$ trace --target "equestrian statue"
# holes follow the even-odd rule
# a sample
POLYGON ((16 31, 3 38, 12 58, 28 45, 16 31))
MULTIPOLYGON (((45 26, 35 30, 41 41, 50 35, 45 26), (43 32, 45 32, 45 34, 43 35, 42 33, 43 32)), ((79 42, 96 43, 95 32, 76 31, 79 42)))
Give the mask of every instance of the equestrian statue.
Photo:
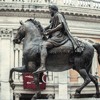
POLYGON ((94 83, 96 90, 96 96, 99 97, 99 88, 97 79, 90 73, 93 58, 94 54, 94 49, 96 49, 98 54, 98 61, 100 65, 100 46, 99 42, 97 45, 96 43, 92 44, 86 41, 78 39, 79 38, 74 38, 71 34, 64 16, 62 13, 58 12, 58 8, 56 5, 52 5, 48 7, 51 15, 50 24, 50 25, 43 29, 43 28, 38 20, 37 22, 35 19, 29 19, 24 22, 21 21, 20 24, 21 24, 17 31, 17 33, 13 41, 15 45, 16 44, 20 44, 23 39, 23 66, 21 67, 12 68, 10 71, 9 80, 11 86, 14 90, 14 82, 12 76, 12 75, 14 71, 23 73, 25 72, 29 72, 33 74, 35 78, 34 81, 35 82, 37 86, 37 90, 39 91, 39 82, 38 77, 40 73, 46 71, 59 72, 67 70, 72 69, 76 70, 84 80, 84 83, 77 89, 75 94, 80 94, 83 88, 88 85, 91 81, 94 83))

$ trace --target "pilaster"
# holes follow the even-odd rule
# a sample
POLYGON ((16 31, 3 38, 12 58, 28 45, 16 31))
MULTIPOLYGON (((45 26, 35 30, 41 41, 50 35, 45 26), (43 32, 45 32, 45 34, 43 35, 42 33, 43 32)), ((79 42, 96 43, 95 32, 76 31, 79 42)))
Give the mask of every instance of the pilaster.
POLYGON ((10 97, 10 87, 8 82, 9 78, 9 74, 10 64, 10 49, 11 51, 10 46, 10 42, 11 34, 11 30, 5 29, 1 29, 0 31, 1 41, 0 45, 1 44, 0 46, 1 48, 0 47, 1 50, 1 54, 0 52, 1 58, 1 71, 0 69, 1 77, 1 82, 2 80, 1 85, 1 100, 11 100, 10 97))

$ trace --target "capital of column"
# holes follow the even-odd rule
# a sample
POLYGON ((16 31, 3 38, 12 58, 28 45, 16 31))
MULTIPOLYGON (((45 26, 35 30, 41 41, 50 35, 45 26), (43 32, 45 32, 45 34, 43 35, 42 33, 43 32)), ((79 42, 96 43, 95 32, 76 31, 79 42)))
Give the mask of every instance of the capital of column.
POLYGON ((10 29, 4 28, 5 29, 0 29, 0 37, 3 38, 11 38, 13 31, 14 30, 10 29))
POLYGON ((3 38, 10 38, 12 35, 13 30, 11 29, 7 29, 3 28, 5 29, 0 29, 0 37, 3 38))

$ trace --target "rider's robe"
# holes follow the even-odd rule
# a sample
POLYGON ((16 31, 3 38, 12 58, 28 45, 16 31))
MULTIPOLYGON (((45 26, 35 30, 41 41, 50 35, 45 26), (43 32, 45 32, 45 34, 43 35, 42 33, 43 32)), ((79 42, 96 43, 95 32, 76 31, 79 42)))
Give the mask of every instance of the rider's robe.
MULTIPOLYGON (((53 33, 49 36, 50 38, 47 41, 51 42, 54 46, 59 46, 65 43, 68 41, 68 38, 67 35, 65 34, 65 32, 64 32, 64 27, 63 28, 62 30, 53 33)), ((52 18, 50 21, 51 24, 50 24, 50 27, 49 28, 53 29, 53 28, 56 28, 60 23, 63 24, 63 19, 62 19, 63 18, 61 14, 57 12, 52 18)), ((64 25, 63 25, 64 26, 64 25)))
MULTIPOLYGON (((70 39, 73 45, 75 51, 77 47, 79 47, 77 40, 76 42, 75 40, 72 36, 70 32, 66 21, 64 16, 58 12, 56 13, 55 14, 52 18, 50 22, 51 22, 50 27, 48 27, 52 29, 55 28, 61 23, 63 26, 62 30, 58 31, 54 33, 52 33, 52 34, 48 40, 46 40, 50 42, 55 46, 59 46, 65 43, 70 39)), ((78 52, 81 52, 82 51, 80 47, 78 50, 78 52)))

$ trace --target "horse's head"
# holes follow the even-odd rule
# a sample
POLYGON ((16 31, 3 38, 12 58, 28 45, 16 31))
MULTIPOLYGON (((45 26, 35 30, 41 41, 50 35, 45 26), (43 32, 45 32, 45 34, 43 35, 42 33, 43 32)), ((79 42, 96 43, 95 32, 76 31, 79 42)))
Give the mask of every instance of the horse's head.
POLYGON ((14 43, 20 44, 22 40, 25 36, 26 31, 24 23, 21 21, 20 22, 21 26, 17 29, 17 33, 14 39, 13 40, 14 43))
POLYGON ((44 35, 40 33, 43 33, 43 29, 40 23, 37 21, 33 19, 28 19, 27 22, 26 20, 24 24, 22 21, 20 22, 21 26, 18 28, 17 33, 13 41, 15 41, 13 42, 18 44, 21 43, 22 39, 27 35, 32 35, 28 37, 31 37, 33 40, 35 37, 35 40, 37 36, 38 37, 42 38, 42 35, 44 35))

